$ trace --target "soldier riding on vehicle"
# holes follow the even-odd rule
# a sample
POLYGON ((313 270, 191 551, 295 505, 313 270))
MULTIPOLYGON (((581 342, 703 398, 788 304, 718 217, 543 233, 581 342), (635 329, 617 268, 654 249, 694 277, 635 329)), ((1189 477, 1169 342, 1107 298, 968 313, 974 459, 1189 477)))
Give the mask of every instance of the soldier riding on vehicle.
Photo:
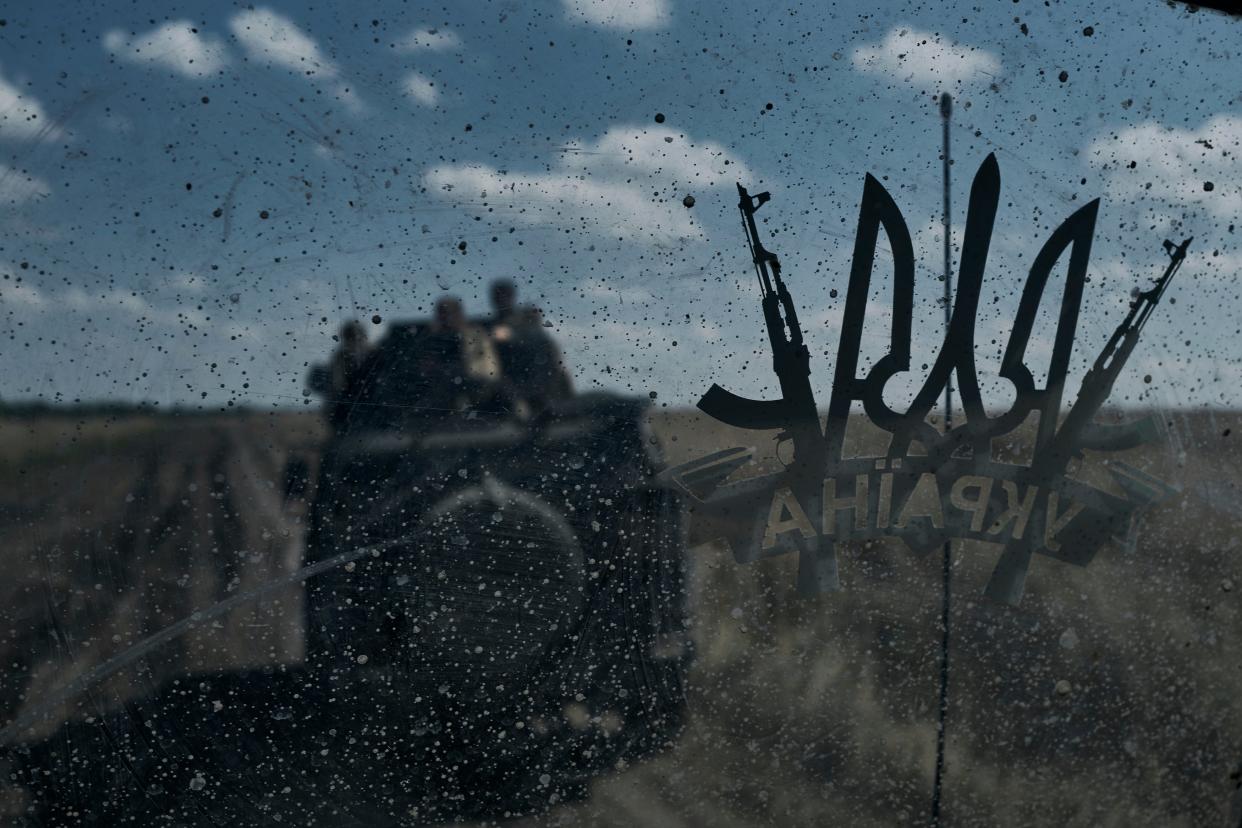
POLYGON ((499 279, 492 283, 491 294, 493 314, 488 321, 488 327, 498 355, 504 379, 513 396, 534 411, 542 410, 551 400, 565 399, 572 396, 572 382, 559 348, 547 332, 540 308, 527 305, 517 305, 517 286, 509 279, 499 279))

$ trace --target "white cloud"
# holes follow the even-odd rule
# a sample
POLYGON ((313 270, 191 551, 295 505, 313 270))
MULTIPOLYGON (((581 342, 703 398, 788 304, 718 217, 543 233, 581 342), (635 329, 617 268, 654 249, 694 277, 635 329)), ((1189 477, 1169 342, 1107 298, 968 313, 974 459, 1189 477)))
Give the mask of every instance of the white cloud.
MULTIPOLYGON (((1114 294, 1116 306, 1124 308, 1130 299, 1129 292, 1134 287, 1146 289, 1161 275, 1168 262, 1158 243, 1159 237, 1151 237, 1135 258, 1092 261, 1090 271, 1092 278, 1114 294)), ((1242 251, 1214 249, 1197 241, 1189 247, 1179 279, 1201 283, 1212 280, 1234 285, 1242 276, 1242 251)))
POLYGON ((130 37, 120 30, 113 30, 106 33, 102 42, 107 50, 130 62, 160 65, 188 78, 200 78, 213 74, 226 66, 229 61, 226 47, 219 39, 199 35, 190 21, 168 22, 142 35, 130 37))
MULTIPOLYGON (((916 263, 939 275, 943 270, 943 255, 944 227, 942 217, 926 219, 921 227, 916 226, 912 234, 912 244, 916 263)), ((964 225, 959 223, 950 226, 950 241, 955 266, 960 256, 961 244, 964 234, 964 225)), ((887 236, 881 231, 877 248, 883 251, 884 256, 891 258, 887 236)), ((997 228, 993 228, 993 240, 998 235, 997 228)), ((996 251, 990 250, 990 254, 996 251)))
POLYGON ((461 40, 457 34, 451 30, 420 28, 408 35, 402 43, 401 48, 405 51, 425 50, 438 52, 458 49, 461 45, 461 40))
POLYGON ((0 204, 7 205, 20 205, 36 198, 47 197, 51 191, 48 185, 43 181, 25 171, 19 170, 0 164, 0 204))
POLYGON ((331 78, 336 76, 338 71, 335 65, 321 53, 315 40, 301 31, 290 19, 267 9, 243 11, 230 20, 230 29, 252 59, 268 61, 269 65, 282 67, 301 73, 331 78))
POLYGON ((649 199, 637 188, 609 181, 593 181, 560 173, 538 174, 507 174, 483 165, 439 166, 427 174, 426 183, 444 196, 455 200, 482 201, 511 208, 501 215, 531 224, 580 225, 582 229, 627 238, 652 232, 663 242, 692 232, 688 218, 656 221, 649 199))
POLYGON ((79 310, 89 310, 115 307, 123 309, 134 314, 141 314, 150 308, 145 300, 135 294, 116 290, 96 296, 89 294, 80 288, 75 287, 67 290, 61 295, 61 300, 64 305, 79 310))
POLYGON ((713 185, 749 178, 749 172, 721 147, 710 143, 696 144, 670 130, 649 130, 644 127, 612 127, 596 144, 569 143, 564 149, 561 166, 569 170, 598 174, 604 172, 620 177, 631 178, 636 172, 683 185, 713 185))
POLYGON ((669 8, 667 0, 563 0, 566 13, 571 20, 610 28, 625 29, 639 29, 652 28, 666 24, 669 19, 669 8))
POLYGON ((417 72, 411 72, 406 77, 403 84, 404 90, 408 96, 425 106, 434 106, 438 99, 439 93, 433 81, 417 72))
POLYGON ((1090 158, 1098 165, 1107 165, 1107 190, 1114 200, 1141 200, 1154 206, 1198 207, 1219 218, 1231 219, 1242 213, 1242 185, 1237 177, 1238 160, 1242 151, 1242 116, 1221 114, 1214 117, 1197 130, 1181 129, 1149 122, 1122 130, 1117 135, 1094 140, 1089 148, 1090 158))
POLYGON ((943 88, 962 83, 979 74, 992 78, 1001 72, 1001 62, 992 52, 972 47, 962 47, 937 34, 902 28, 893 28, 880 44, 856 48, 852 55, 853 67, 862 72, 885 75, 919 85, 943 88))
POLYGON ((45 304, 45 300, 41 292, 35 286, 24 283, 16 283, 10 279, 6 280, 0 280, 0 305, 15 305, 27 308, 36 308, 41 307, 45 304))
POLYGON ((230 322, 219 328, 219 336, 223 339, 229 339, 244 340, 254 342, 263 342, 262 325, 254 325, 241 322, 230 322))
POLYGON ((650 132, 641 127, 615 127, 594 144, 571 143, 562 149, 562 157, 550 172, 512 173, 483 165, 446 165, 433 168, 425 176, 425 184, 444 198, 478 206, 483 202, 507 221, 575 228, 613 238, 644 239, 658 245, 692 237, 698 233, 692 212, 682 204, 683 195, 700 193, 706 188, 750 177, 745 167, 716 144, 691 144, 686 138, 667 131, 650 132))
POLYGON ((609 320, 590 324, 567 322, 555 326, 554 334, 567 343, 566 352, 586 356, 593 353, 611 354, 621 362, 627 362, 626 357, 634 357, 634 344, 640 344, 646 349, 668 354, 672 341, 685 337, 682 326, 656 326, 644 322, 609 320))
POLYGON ((592 279, 583 282, 579 287, 585 294, 595 298, 620 302, 626 304, 647 304, 655 301, 655 297, 648 289, 641 287, 624 287, 599 279, 592 279))
MULTIPOLYGON (((292 20, 271 10, 262 8, 239 13, 230 20, 230 28, 250 59, 274 67, 283 68, 313 80, 324 81, 339 80, 340 71, 336 64, 323 53, 315 39, 302 31, 292 20)), ((361 111, 364 105, 354 90, 343 82, 337 82, 332 87, 334 95, 352 110, 361 111)))
POLYGON ((54 139, 62 136, 62 131, 48 120, 40 103, 31 95, 22 91, 4 78, 0 76, 0 138, 21 139, 54 139))
POLYGON ((1202 247, 1193 253, 1188 252, 1186 265, 1193 273, 1206 275, 1235 284, 1242 275, 1242 251, 1237 250, 1225 252, 1217 251, 1209 251, 1206 247, 1202 247))
POLYGON ((206 285, 206 281, 200 276, 193 272, 185 271, 173 278, 170 283, 175 287, 194 293, 200 293, 204 292, 206 285))
POLYGON ((88 293, 80 288, 74 287, 62 292, 56 297, 55 304, 79 311, 104 312, 111 310, 119 310, 137 318, 146 319, 157 324, 172 326, 191 324, 201 326, 207 323, 207 317, 196 309, 178 305, 158 307, 152 305, 135 293, 115 289, 96 295, 88 293))

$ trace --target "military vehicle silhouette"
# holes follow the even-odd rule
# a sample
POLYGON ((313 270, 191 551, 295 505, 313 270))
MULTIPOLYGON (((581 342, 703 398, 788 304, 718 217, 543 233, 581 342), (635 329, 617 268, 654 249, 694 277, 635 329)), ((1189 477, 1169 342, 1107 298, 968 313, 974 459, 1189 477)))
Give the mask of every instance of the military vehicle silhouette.
POLYGON ((551 399, 524 408, 512 393, 492 393, 427 364, 439 346, 427 323, 398 324, 358 365, 348 390, 326 410, 332 423, 313 483, 303 461, 286 471, 286 496, 310 492, 306 564, 354 557, 305 581, 306 663, 184 676, 89 720, 68 722, 49 738, 6 751, 11 781, 24 790, 30 824, 243 824, 281 820, 299 824, 413 825, 530 814, 587 794, 589 780, 670 746, 681 730, 685 708, 683 677, 691 656, 686 630, 681 502, 653 481, 662 461, 643 420, 648 401, 601 393, 551 399), (451 383, 448 394, 428 379, 451 383))
MULTIPOLYGON (((445 784, 467 798, 443 809, 445 817, 504 815, 552 799, 580 795, 590 777, 668 746, 681 728, 684 705, 682 679, 691 655, 685 621, 683 509, 678 495, 654 481, 663 464, 655 440, 644 424, 648 401, 599 392, 542 401, 536 409, 524 409, 516 395, 474 390, 478 405, 455 408, 442 388, 429 387, 428 377, 446 376, 426 366, 438 346, 429 323, 396 323, 366 360, 332 417, 337 426, 325 447, 310 515, 307 561, 314 562, 360 546, 383 545, 385 550, 308 582, 308 665, 343 696, 365 705, 376 696, 387 699, 411 725, 408 741, 423 768, 441 762, 445 784)), ((450 390, 469 384, 449 371, 450 390)))

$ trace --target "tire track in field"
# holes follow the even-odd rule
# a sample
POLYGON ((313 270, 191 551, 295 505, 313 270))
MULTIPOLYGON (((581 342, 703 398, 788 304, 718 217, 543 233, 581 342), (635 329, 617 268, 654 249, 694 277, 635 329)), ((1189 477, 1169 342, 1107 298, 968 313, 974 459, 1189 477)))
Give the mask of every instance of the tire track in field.
MULTIPOLYGON (((5 642, 0 654, 17 667, 0 685, 0 719, 14 720, 63 687, 141 641, 196 611, 287 576, 301 567, 304 511, 300 503, 284 504, 281 484, 289 441, 273 429, 255 428, 253 422, 215 421, 163 424, 134 450, 82 468, 57 467, 46 471, 49 491, 65 491, 65 474, 74 473, 78 489, 90 504, 74 510, 75 491, 55 509, 41 508, 38 517, 0 523, 7 542, 18 541, 8 560, 28 563, 6 589, 5 620, 21 633, 5 642)), ((146 653, 143 658, 41 722, 40 730, 53 730, 65 717, 95 714, 142 694, 170 679, 208 671, 300 662, 303 651, 302 585, 294 583, 146 653)))

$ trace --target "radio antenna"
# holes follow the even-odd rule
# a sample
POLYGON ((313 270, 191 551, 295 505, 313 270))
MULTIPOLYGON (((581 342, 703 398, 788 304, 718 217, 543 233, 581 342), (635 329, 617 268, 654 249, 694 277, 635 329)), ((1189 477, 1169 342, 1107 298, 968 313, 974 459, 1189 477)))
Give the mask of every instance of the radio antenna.
MULTIPOLYGON (((947 722, 950 642, 950 619, 952 575, 952 546, 947 537, 943 545, 942 565, 942 608, 941 617, 942 637, 941 641, 937 717, 936 752, 930 824, 936 828, 941 825, 941 802, 945 768, 946 728, 947 722)), ((952 312, 951 205, 950 168, 950 129, 952 106, 952 97, 946 92, 939 97, 939 110, 942 121, 943 149, 943 284, 944 321, 946 337, 950 328, 952 312)), ((946 382, 944 394, 944 426, 946 435, 952 430, 952 373, 946 382)))

